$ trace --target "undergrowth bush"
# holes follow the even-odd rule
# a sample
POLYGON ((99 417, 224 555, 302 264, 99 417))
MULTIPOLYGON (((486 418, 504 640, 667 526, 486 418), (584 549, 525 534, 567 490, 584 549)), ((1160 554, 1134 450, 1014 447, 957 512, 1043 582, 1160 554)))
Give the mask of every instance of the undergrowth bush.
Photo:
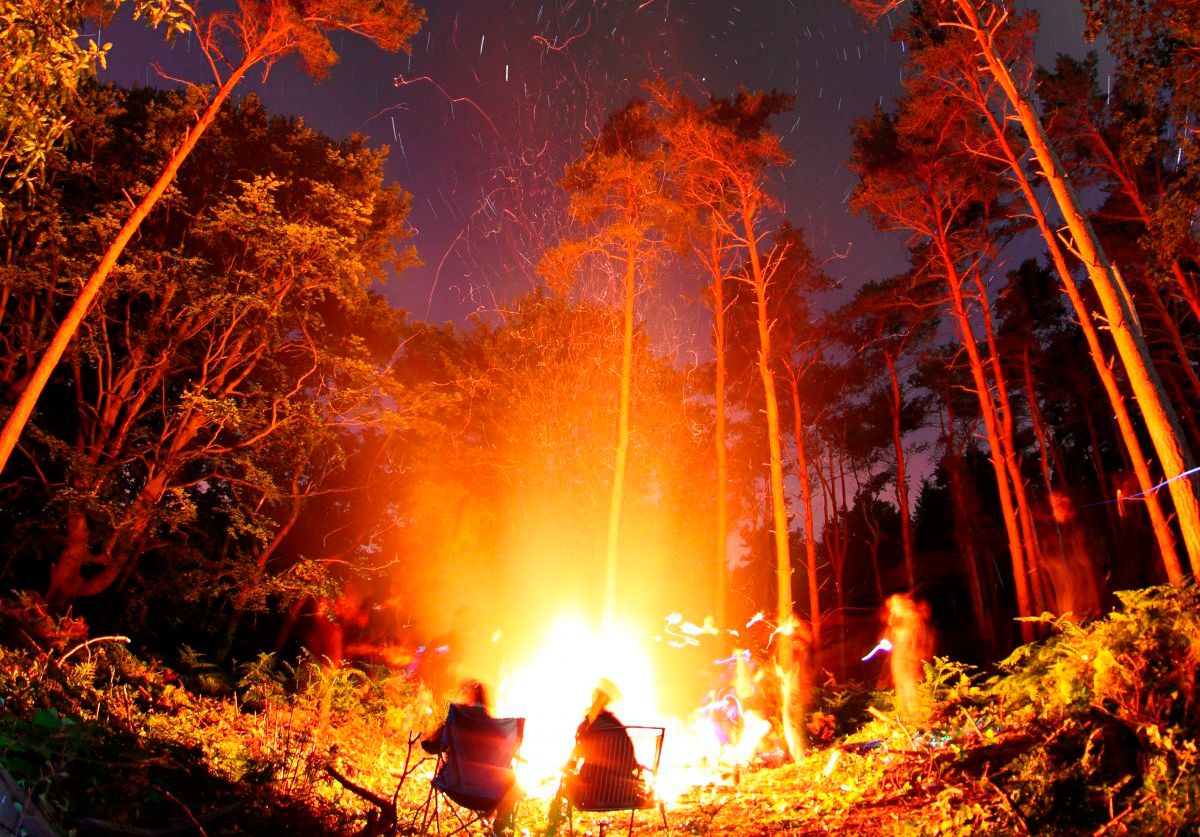
MULTIPOLYGON (((1196 742, 1200 713, 1197 703, 1197 675, 1200 670, 1200 596, 1194 586, 1183 588, 1159 587, 1117 593, 1120 607, 1105 617, 1086 624, 1047 615, 1034 620, 1051 626, 1051 638, 1021 647, 1000 664, 1000 673, 984 679, 963 665, 939 658, 926 667, 925 693, 938 724, 928 737, 971 761, 969 741, 1004 754, 987 760, 995 797, 1014 814, 1010 833, 1099 833, 1119 822, 1124 833, 1152 835, 1194 833, 1200 820, 1200 762, 1196 742)), ((940 820, 920 820, 907 834, 957 834, 963 814, 943 812, 940 820)))
MULTIPOLYGON (((336 782, 327 768, 333 766, 360 785, 388 798, 396 791, 411 741, 428 721, 428 694, 387 668, 331 667, 311 658, 281 664, 270 654, 238 669, 238 680, 183 648, 177 672, 156 661, 140 659, 117 642, 94 640, 72 655, 60 645, 54 654, 0 647, 0 760, 42 809, 46 819, 66 833, 84 820, 120 830, 155 829, 177 821, 187 812, 202 813, 220 807, 257 810, 264 816, 289 807, 294 835, 348 833, 365 815, 363 799, 336 782)), ((238 828, 226 832, 209 824, 207 833, 244 833, 238 828)), ((256 833, 281 833, 281 828, 261 826, 256 833)))

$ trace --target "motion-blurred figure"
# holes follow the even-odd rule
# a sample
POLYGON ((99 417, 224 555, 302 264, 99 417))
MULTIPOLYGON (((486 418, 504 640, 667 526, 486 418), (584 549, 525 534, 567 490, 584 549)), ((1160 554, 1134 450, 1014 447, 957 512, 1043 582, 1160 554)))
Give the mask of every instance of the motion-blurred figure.
POLYGON ((1042 537, 1042 553, 1041 564, 1045 577, 1046 605, 1052 612, 1078 621, 1099 616, 1102 611, 1102 584, 1097 563, 1094 559, 1086 528, 1079 519, 1075 505, 1066 493, 1056 491, 1050 494, 1050 507, 1054 524, 1054 533, 1042 537))
POLYGON ((896 711, 902 719, 920 723, 923 719, 923 713, 918 696, 918 687, 923 675, 923 664, 933 657, 933 635, 929 624, 931 615, 928 603, 916 600, 909 594, 899 593, 891 596, 886 600, 886 627, 885 638, 891 642, 891 670, 896 696, 896 711))
POLYGON ((781 721, 788 750, 794 759, 798 759, 806 753, 808 746, 806 715, 813 682, 813 635, 809 623, 793 614, 788 623, 780 628, 777 646, 777 667, 780 681, 781 721), (791 651, 789 655, 782 654, 785 642, 791 651), (785 666, 784 657, 790 657, 789 663, 785 666))

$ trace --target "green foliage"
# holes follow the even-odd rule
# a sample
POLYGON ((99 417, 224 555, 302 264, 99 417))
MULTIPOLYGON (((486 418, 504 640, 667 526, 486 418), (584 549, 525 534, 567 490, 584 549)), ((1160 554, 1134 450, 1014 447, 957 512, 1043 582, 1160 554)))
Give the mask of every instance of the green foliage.
POLYGON ((114 828, 175 827, 185 810, 198 818, 234 813, 203 825, 209 835, 275 834, 320 835, 351 833, 351 823, 362 818, 361 799, 345 795, 324 769, 333 759, 362 768, 356 779, 385 797, 393 795, 405 760, 414 719, 426 718, 425 696, 398 675, 378 670, 321 671, 315 660, 278 668, 269 655, 243 668, 238 690, 244 699, 208 695, 204 678, 219 671, 190 648, 182 649, 180 674, 130 654, 120 645, 94 644, 95 655, 88 661, 81 652, 59 667, 42 656, 0 648, 0 761, 37 802, 51 824, 68 834, 84 818, 102 819, 114 828), (322 712, 330 712, 333 722, 322 722, 322 712))
MULTIPOLYGON (((4 45, 4 71, 0 78, 0 220, 4 217, 8 195, 34 189, 43 174, 49 153, 61 144, 71 125, 70 109, 82 81, 93 73, 96 66, 103 67, 112 44, 99 45, 93 40, 82 41, 79 34, 85 14, 112 14, 124 0, 93 2, 86 0, 0 0, 0 40, 4 45)), ((155 27, 165 23, 168 39, 191 28, 184 16, 191 9, 184 0, 136 0, 134 15, 145 18, 155 27)))
MULTIPOLYGON (((217 643, 224 626, 203 620, 213 637, 183 635, 197 612, 233 598, 237 612, 261 610, 270 596, 289 601, 326 584, 317 558, 279 550, 282 533, 301 523, 308 506, 325 502, 325 526, 339 535, 310 531, 307 540, 350 556, 372 526, 391 526, 379 508, 391 500, 389 450, 414 423, 429 420, 445 399, 424 397, 430 383, 388 374, 386 365, 411 329, 375 290, 389 262, 401 270, 416 259, 404 245, 407 194, 383 183, 383 155, 365 148, 361 137, 335 143, 294 120, 272 119, 252 97, 220 116, 181 171, 163 213, 150 217, 125 255, 120 280, 103 289, 69 356, 80 390, 65 376, 51 381, 25 442, 43 477, 42 490, 3 507, 0 522, 32 556, 67 534, 79 564, 49 596, 54 606, 103 590, 136 562, 150 596, 128 597, 122 627, 165 631, 198 648, 217 643)), ((198 103, 191 94, 88 87, 74 112, 81 145, 55 160, 54 195, 30 221, 44 234, 31 236, 0 276, 19 325, 2 336, 15 357, 37 356, 63 311, 54 300, 92 270, 96 251, 127 213, 126 197, 158 169, 198 103)), ((69 549, 45 557, 59 563, 69 549)))
POLYGON ((1197 722, 1196 677, 1200 662, 1200 599, 1193 585, 1182 589, 1164 587, 1118 592, 1122 607, 1102 620, 1085 627, 1066 619, 1040 618, 1054 627, 1057 635, 1045 642, 1020 648, 1001 665, 1015 675, 996 682, 996 692, 1013 707, 1034 707, 1039 717, 1053 722, 1070 711, 1091 707, 1112 715, 1133 728, 1194 726, 1197 722))

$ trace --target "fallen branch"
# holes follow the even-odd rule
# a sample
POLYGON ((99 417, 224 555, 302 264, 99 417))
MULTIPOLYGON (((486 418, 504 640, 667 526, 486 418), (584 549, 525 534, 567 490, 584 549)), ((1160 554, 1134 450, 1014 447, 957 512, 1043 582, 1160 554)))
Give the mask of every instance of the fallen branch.
POLYGON ((92 638, 77 645, 64 654, 58 661, 58 665, 61 666, 73 655, 78 651, 95 643, 103 641, 113 641, 126 643, 130 642, 130 638, 125 636, 117 635, 110 635, 92 638))
POLYGON ((1093 837, 1101 837, 1117 825, 1134 810, 1136 800, 1130 803, 1126 809, 1099 828, 1093 833, 1093 837))
POLYGON ((340 784, 345 788, 361 798, 379 807, 384 814, 390 814, 393 819, 395 818, 395 807, 394 803, 354 782, 339 771, 332 764, 325 765, 325 771, 340 784))
POLYGON ((1025 820, 1005 792, 990 779, 985 777, 986 783, 992 788, 1002 801, 1005 807, 1014 817, 1020 827, 1020 832, 1026 835, 1031 833, 1025 820))

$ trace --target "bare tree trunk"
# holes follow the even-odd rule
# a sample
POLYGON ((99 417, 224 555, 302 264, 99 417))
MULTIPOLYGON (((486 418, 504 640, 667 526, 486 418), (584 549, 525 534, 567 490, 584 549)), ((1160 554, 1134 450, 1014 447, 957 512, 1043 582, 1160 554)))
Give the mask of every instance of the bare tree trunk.
MULTIPOLYGON (((794 619, 791 583, 791 566, 786 505, 783 481, 780 421, 776 386, 771 365, 772 357, 767 287, 769 278, 762 265, 752 222, 754 211, 744 210, 742 214, 757 305, 757 324, 759 339, 758 367, 764 390, 770 457, 772 512, 776 561, 777 623, 780 627, 792 625, 794 619)), ((778 661, 781 671, 784 734, 790 755, 794 760, 804 752, 803 733, 799 719, 793 717, 791 686, 794 665, 792 643, 786 640, 780 646, 778 661)))
POLYGON ((617 593, 619 540, 624 483, 629 445, 629 426, 634 318, 635 286, 637 261, 635 248, 631 245, 627 250, 624 283, 624 314, 623 343, 618 418, 618 434, 608 520, 603 616, 603 625, 610 626, 614 623, 617 593))
POLYGON ((722 276, 717 252, 716 233, 714 228, 711 243, 711 257, 714 268, 713 285, 714 307, 715 397, 715 425, 717 517, 715 552, 715 624, 719 631, 725 628, 728 618, 728 558, 727 554, 728 528, 728 492, 726 428, 725 308, 722 276))
POLYGON ((1000 435, 1005 466, 1008 471, 1022 531, 1033 606, 1038 614, 1046 610, 1040 567, 1040 548, 1016 448, 1014 414, 995 336, 987 290, 979 271, 974 269, 973 274, 979 297, 979 305, 996 388, 1000 435))
MULTIPOLYGON (((1016 178, 1032 215, 1047 245, 1064 290, 1070 301, 1088 346, 1089 352, 1113 410, 1114 416, 1142 492, 1163 563, 1171 584, 1178 586, 1183 583, 1182 571, 1175 549, 1175 542, 1154 486, 1145 456, 1115 376, 1107 362, 1091 315, 1071 275, 1063 249, 1050 225, 1026 173, 1001 126, 988 108, 981 106, 1010 168, 1016 178)), ((985 98, 979 93, 980 103, 985 98)), ((1101 486, 1106 487, 1102 479, 1101 486)))
POLYGON ((260 52, 250 51, 219 87, 201 116, 188 132, 181 144, 168 161, 157 180, 135 208, 81 290, 79 295, 59 327, 0 432, 0 471, 2 471, 41 393, 101 287, 128 243, 164 192, 204 132, 216 118, 222 104, 249 68, 259 60, 260 52))
MULTIPOLYGON (((1000 438, 995 406, 965 305, 958 271, 943 243, 939 241, 943 264, 947 272, 947 282, 951 291, 954 317, 959 329, 962 343, 967 352, 970 368, 986 429, 1008 541, 1019 616, 1033 616, 1024 550, 1004 459, 1004 450, 1000 438)), ((1034 625, 1029 622, 1021 622, 1022 641, 1028 643, 1035 639, 1034 625)))
POLYGON ((809 592, 810 621, 813 637, 813 654, 821 648, 821 617, 817 571, 815 532, 811 486, 808 470, 807 454, 803 431, 802 414, 797 379, 793 376, 790 380, 792 398, 797 464, 797 476, 800 481, 805 531, 806 569, 809 592))

